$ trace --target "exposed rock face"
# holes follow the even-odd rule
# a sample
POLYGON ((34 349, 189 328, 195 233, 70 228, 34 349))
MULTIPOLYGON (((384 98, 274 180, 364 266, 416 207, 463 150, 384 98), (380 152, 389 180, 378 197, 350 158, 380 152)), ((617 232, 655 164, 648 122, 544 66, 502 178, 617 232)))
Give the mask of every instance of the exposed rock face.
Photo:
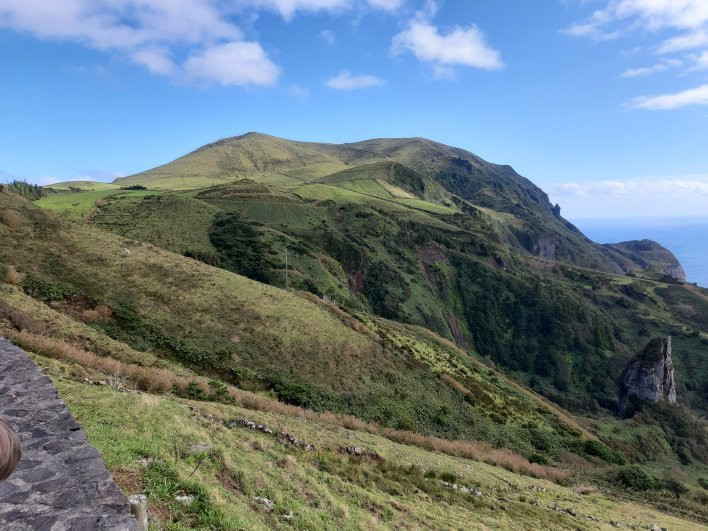
POLYGON ((619 385, 618 392, 619 414, 623 416, 629 400, 633 397, 641 402, 648 401, 656 402, 663 401, 671 403, 676 403, 676 392, 674 378, 674 370, 672 360, 672 346, 671 337, 652 339, 642 351, 632 360, 623 373, 619 385))
POLYGON ((552 260, 556 260, 556 243, 554 237, 549 235, 547 235, 539 238, 532 250, 533 254, 545 259, 552 260))

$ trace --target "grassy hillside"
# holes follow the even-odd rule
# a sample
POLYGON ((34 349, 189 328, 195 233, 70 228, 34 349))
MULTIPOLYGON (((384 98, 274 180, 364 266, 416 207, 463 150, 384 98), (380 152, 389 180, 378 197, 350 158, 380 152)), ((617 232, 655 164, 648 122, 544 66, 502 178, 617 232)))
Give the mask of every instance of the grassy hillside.
POLYGON ((128 237, 140 238, 170 250, 198 257, 209 263, 279 286, 284 286, 284 249, 289 248, 291 286, 336 300, 352 310, 366 310, 390 319, 421 325, 512 371, 515 376, 566 407, 586 411, 614 407, 616 380, 631 356, 653 335, 675 335, 681 401, 698 409, 707 404, 705 360, 706 345, 700 333, 705 315, 706 293, 700 289, 637 276, 616 275, 563 262, 531 257, 505 241, 517 218, 487 209, 464 210, 448 216, 402 205, 403 199, 384 199, 343 187, 351 183, 364 183, 388 194, 367 172, 347 170, 315 183, 299 186, 294 194, 249 181, 137 202, 110 200, 94 218, 97 225, 128 237), (220 230, 240 235, 227 241, 214 232, 218 218, 220 230), (241 252, 249 259, 233 260, 241 252))
POLYGON ((482 365, 456 347, 418 328, 402 328, 394 323, 346 313, 336 305, 307 294, 287 292, 136 241, 109 234, 83 224, 62 221, 19 198, 6 194, 0 196, 0 211, 14 210, 18 222, 12 227, 0 224, 3 243, 0 259, 9 280, 18 285, 25 294, 74 319, 89 322, 92 328, 139 351, 174 362, 201 374, 254 391, 268 392, 287 402, 315 409, 351 414, 386 427, 445 437, 482 440, 509 447, 531 458, 538 451, 525 426, 533 425, 544 432, 545 444, 582 452, 583 432, 548 405, 516 387, 506 377, 482 365))
POLYGON ((110 387, 80 384, 65 376, 70 367, 38 356, 36 360, 54 379, 62 395, 125 492, 147 492, 150 511, 167 528, 256 529, 266 527, 315 529, 348 528, 532 528, 578 529, 609 528, 618 525, 646 528, 653 524, 667 528, 702 529, 698 522, 672 516, 628 500, 613 499, 607 492, 585 485, 563 486, 517 474, 479 462, 397 443, 378 435, 338 427, 327 422, 245 408, 136 393, 117 392, 110 387), (273 434, 243 427, 243 419, 273 430, 273 434), (344 448, 360 447, 365 453, 362 457, 350 456, 344 448), (275 435, 287 432, 298 439, 297 445, 275 435), (188 496, 186 503, 175 500, 178 495, 188 496), (312 451, 303 450, 305 443, 315 446, 312 451), (192 450, 199 443, 201 451, 192 450))

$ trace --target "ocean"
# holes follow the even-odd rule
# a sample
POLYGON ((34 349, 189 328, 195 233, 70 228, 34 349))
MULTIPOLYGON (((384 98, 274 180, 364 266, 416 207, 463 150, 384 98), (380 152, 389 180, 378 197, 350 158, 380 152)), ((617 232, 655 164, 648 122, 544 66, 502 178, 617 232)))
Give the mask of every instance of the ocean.
POLYGON ((676 218, 629 218, 575 219, 571 220, 586 236, 598 243, 614 243, 630 240, 651 239, 670 250, 677 258, 685 271, 688 282, 694 282, 703 287, 708 287, 708 217, 678 217, 676 218))

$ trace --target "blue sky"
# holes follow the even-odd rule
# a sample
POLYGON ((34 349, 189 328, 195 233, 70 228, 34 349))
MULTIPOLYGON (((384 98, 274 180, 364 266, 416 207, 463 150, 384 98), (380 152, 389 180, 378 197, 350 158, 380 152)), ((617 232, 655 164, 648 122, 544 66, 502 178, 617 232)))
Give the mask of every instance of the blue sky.
POLYGON ((293 139, 340 142, 385 136, 423 136, 470 150, 491 162, 507 163, 546 190, 562 206, 565 217, 708 215, 708 3, 704 0, 547 0, 541 1, 417 0, 0 0, 0 124, 0 180, 19 178, 40 183, 81 178, 108 180, 159 165, 215 139, 254 130, 293 139))

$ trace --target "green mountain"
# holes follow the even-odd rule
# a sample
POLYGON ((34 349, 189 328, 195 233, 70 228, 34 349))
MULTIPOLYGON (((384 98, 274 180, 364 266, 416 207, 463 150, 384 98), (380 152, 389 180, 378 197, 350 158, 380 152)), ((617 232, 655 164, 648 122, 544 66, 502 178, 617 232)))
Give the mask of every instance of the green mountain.
POLYGON ((379 139, 340 145, 292 141, 251 133, 210 144, 163 166, 114 181, 112 187, 51 185, 46 196, 30 202, 19 188, 0 191, 0 333, 37 355, 59 386, 127 490, 144 484, 168 518, 198 527, 225 528, 290 525, 248 502, 253 496, 277 500, 284 515, 295 507, 300 527, 312 527, 324 502, 313 490, 303 498, 288 485, 339 485, 337 492, 358 492, 355 498, 339 502, 329 526, 361 526, 367 507, 377 507, 372 526, 437 527, 444 525, 435 511, 441 501, 490 523, 488 510, 505 513, 507 528, 527 514, 532 526, 579 527, 571 512, 547 517, 568 499, 592 516, 604 511, 605 526, 626 511, 635 525, 648 526, 646 505, 705 522, 708 449, 704 419, 708 401, 708 290, 684 282, 680 265, 669 251, 649 240, 598 246, 563 218, 542 190, 507 166, 493 165, 466 151, 422 139, 379 139), (653 337, 672 336, 677 404, 639 404, 632 418, 617 419, 617 383, 625 368, 653 337), (242 415, 277 424, 281 432, 294 425, 319 447, 313 457, 286 441, 253 440, 234 454, 234 437, 222 428, 242 415), (164 428, 143 411, 143 400, 121 399, 120 387, 136 389, 188 438, 198 437, 219 448, 196 474, 188 451, 165 448, 164 428), (496 494, 480 505, 442 490, 452 477, 496 494), (160 485, 195 494, 202 504, 188 510, 172 501, 160 485), (246 465, 258 444, 272 449, 263 457, 277 473, 267 474, 246 465), (480 460, 491 466, 473 477, 440 474, 453 463, 472 471, 480 460), (554 492, 553 497, 501 494, 500 481, 538 492, 554 492), (365 441, 377 454, 349 457, 346 440, 365 441), (83 379, 117 381, 119 390, 82 390, 83 379), (185 403, 220 419, 217 427, 183 411, 185 403), (607 508, 629 492, 639 506, 607 508), (136 468, 136 460, 149 456, 165 466, 136 468), (577 492, 589 485, 602 491, 582 501, 577 492), (124 419, 110 411, 118 403, 129 412, 124 419), (319 436, 325 423, 338 434, 319 436), (409 496, 426 493, 423 506, 409 496), (249 523, 232 515, 236 505, 249 523))
POLYGON ((159 168, 115 181, 119 184, 139 184, 160 190, 167 182, 196 188, 149 198, 146 203, 114 200, 94 217, 96 225, 207 261, 271 284, 284 286, 284 249, 289 248, 291 285, 340 302, 347 307, 427 328, 509 370, 517 378, 565 407, 580 411, 614 408, 616 381, 626 362, 650 335, 677 333, 677 356, 688 358, 678 363, 686 403, 699 409, 706 406, 706 377, 705 358, 706 346, 699 331, 707 294, 702 289, 673 282, 685 278, 679 264, 670 252, 653 242, 629 242, 613 245, 596 245, 560 216, 560 208, 552 205, 542 190, 507 166, 493 165, 466 151, 423 139, 380 139, 340 145, 289 141, 252 133, 210 144, 159 168), (248 226, 252 236, 231 241, 218 233, 243 233, 248 226), (191 218, 207 204, 216 208, 196 221, 191 218), (696 312, 692 317, 677 306, 677 296, 696 312), (204 179, 223 183, 203 188, 204 179), (176 241, 170 234, 190 235, 176 241), (247 259, 234 258, 247 249, 247 259), (190 234, 200 226, 198 239, 190 234))

